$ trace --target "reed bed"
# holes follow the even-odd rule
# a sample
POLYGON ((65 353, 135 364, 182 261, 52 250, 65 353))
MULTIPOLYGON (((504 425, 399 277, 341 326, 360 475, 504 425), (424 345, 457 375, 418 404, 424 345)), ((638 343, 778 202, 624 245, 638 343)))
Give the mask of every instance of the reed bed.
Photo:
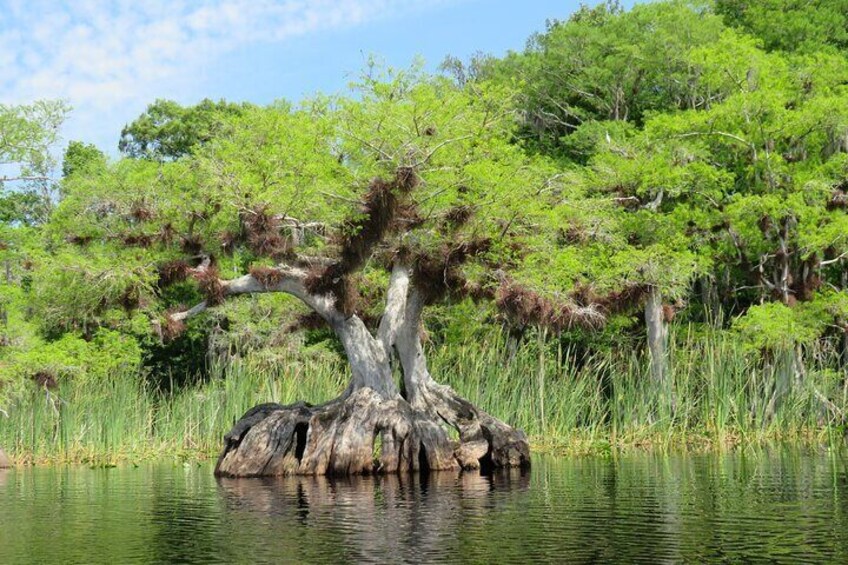
MULTIPOLYGON (((790 354, 767 356, 746 350, 728 332, 695 333, 691 327, 675 328, 670 346, 667 385, 661 386, 651 380, 643 352, 621 348, 580 355, 555 340, 529 340, 519 347, 511 347, 506 336, 498 331, 430 349, 431 372, 483 409, 527 431, 536 449, 582 454, 604 454, 625 449, 720 449, 776 442, 799 442, 809 445, 833 446, 843 442, 848 404, 848 385, 836 345, 824 341, 804 352, 803 371, 798 371, 790 354)), ((106 381, 62 384, 57 391, 33 390, 10 399, 7 418, 0 414, 0 443, 19 463, 70 462, 106 465, 163 457, 190 459, 213 457, 220 447, 222 435, 248 408, 263 402, 325 401, 341 393, 349 376, 344 362, 339 357, 291 352, 271 359, 254 355, 234 355, 211 362, 209 379, 168 393, 153 389, 138 373, 115 375, 106 381)))

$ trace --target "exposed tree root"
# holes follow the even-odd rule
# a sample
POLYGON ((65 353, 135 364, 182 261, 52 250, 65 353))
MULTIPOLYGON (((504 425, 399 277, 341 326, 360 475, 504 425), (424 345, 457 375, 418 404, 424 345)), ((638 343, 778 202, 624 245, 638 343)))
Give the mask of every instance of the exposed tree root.
POLYGON ((529 444, 524 433, 491 416, 460 396, 450 387, 428 379, 420 386, 414 397, 413 406, 422 408, 459 432, 460 442, 455 454, 460 466, 467 469, 480 467, 484 471, 489 471, 495 468, 529 466, 529 444))
POLYGON ((399 396, 387 399, 370 388, 360 388, 343 398, 315 408, 301 402, 291 405, 265 404, 249 410, 225 437, 225 446, 215 470, 217 476, 242 477, 291 475, 347 475, 412 471, 471 469, 480 468, 485 471, 500 467, 529 466, 529 447, 524 434, 489 416, 455 394, 450 388, 432 383, 419 395, 415 407, 399 396), (460 441, 452 440, 447 431, 447 425, 459 431, 460 441))

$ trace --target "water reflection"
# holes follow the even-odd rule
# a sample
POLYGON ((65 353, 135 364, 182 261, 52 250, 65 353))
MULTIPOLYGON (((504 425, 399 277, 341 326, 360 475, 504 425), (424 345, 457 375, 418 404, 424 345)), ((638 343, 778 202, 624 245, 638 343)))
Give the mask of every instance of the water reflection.
POLYGON ((290 555, 304 547, 303 539, 322 539, 321 546, 338 550, 321 558, 369 562, 401 561, 418 562, 439 559, 449 555, 459 555, 462 551, 459 533, 463 525, 496 513, 529 492, 530 476, 527 471, 511 470, 484 477, 475 473, 435 473, 425 476, 348 477, 344 478, 298 477, 275 479, 219 479, 218 484, 230 519, 249 529, 261 524, 273 524, 282 537, 278 539, 290 555), (286 532, 295 532, 300 541, 286 539, 286 532), (292 541, 300 547, 292 548, 292 541))
POLYGON ((0 563, 335 563, 346 562, 483 563, 700 562, 848 563, 848 475, 843 457, 832 453, 804 453, 792 450, 719 456, 635 456, 601 459, 534 458, 532 470, 482 477, 476 474, 439 473, 428 476, 357 477, 344 479, 302 477, 267 480, 214 480, 210 466, 157 465, 118 469, 53 468, 0 470, 0 563))

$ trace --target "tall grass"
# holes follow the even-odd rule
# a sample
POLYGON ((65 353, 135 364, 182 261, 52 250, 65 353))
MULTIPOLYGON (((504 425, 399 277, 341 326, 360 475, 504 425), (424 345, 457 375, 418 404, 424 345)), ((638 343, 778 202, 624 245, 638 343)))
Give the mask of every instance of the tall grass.
POLYGON ((44 461, 93 463, 99 465, 153 458, 159 456, 196 457, 212 456, 221 446, 222 436, 245 411, 257 404, 272 401, 290 403, 302 398, 315 402, 332 398, 342 391, 347 381, 346 368, 340 360, 314 360, 307 357, 280 358, 273 365, 237 358, 225 363, 215 362, 211 368, 212 378, 202 385, 188 388, 169 394, 153 389, 138 374, 116 375, 106 382, 65 383, 56 391, 36 391, 14 398, 6 419, 0 413, 0 444, 20 462, 35 463, 44 461))
MULTIPOLYGON (((848 407, 848 383, 840 369, 837 348, 825 341, 805 351, 804 373, 785 378, 793 368, 791 355, 770 355, 768 359, 739 345, 729 333, 717 331, 696 334, 688 327, 677 327, 670 344, 668 385, 659 387, 649 376, 642 351, 615 349, 582 356, 554 341, 530 340, 516 350, 500 332, 430 349, 431 373, 483 409, 527 431, 536 447, 560 448, 575 452, 593 452, 637 446, 661 448, 676 445, 718 446, 792 440, 814 442, 841 439, 848 407)), ((291 353, 272 360, 249 355, 214 361, 208 382, 167 394, 150 389, 137 374, 115 375, 106 382, 66 383, 57 392, 35 391, 16 397, 8 408, 8 419, 0 415, 0 444, 21 462, 78 461, 101 464, 161 456, 196 457, 213 455, 220 448, 221 438, 237 418, 250 407, 263 402, 325 401, 342 392, 349 375, 341 358, 291 353)))
POLYGON ((805 374, 793 376, 784 390, 778 385, 792 369, 792 353, 770 355, 767 362, 757 353, 746 350, 728 332, 715 331, 697 335, 679 327, 669 347, 669 372, 666 386, 660 386, 650 378, 646 356, 642 351, 614 349, 579 357, 572 351, 548 352, 543 374, 540 378, 538 355, 532 343, 509 355, 505 337, 496 335, 482 345, 478 340, 432 351, 430 362, 434 372, 479 406, 524 429, 539 445, 562 445, 571 450, 596 450, 600 446, 679 445, 726 446, 740 443, 788 440, 824 441, 842 434, 848 402, 848 386, 835 345, 824 341, 805 351, 805 374))

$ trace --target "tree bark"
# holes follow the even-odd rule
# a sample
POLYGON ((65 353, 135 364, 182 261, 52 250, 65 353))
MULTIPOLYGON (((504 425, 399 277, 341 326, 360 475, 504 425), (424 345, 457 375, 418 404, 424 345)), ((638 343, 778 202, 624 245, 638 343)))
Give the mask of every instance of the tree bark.
POLYGON ((651 287, 645 305, 645 318, 650 366, 650 373, 653 381, 661 386, 665 387, 667 376, 667 353, 668 331, 664 317, 661 293, 657 287, 651 287))
MULTIPOLYGON (((305 294, 301 286, 293 282, 289 287, 328 321, 343 345, 352 369, 352 383, 339 398, 317 407, 302 402, 292 405, 264 404, 249 410, 225 437, 225 445, 215 469, 217 476, 238 477, 289 475, 341 475, 435 470, 480 469, 487 471, 498 467, 529 466, 529 446, 525 435, 487 414, 456 394, 450 387, 435 382, 430 375, 419 333, 424 302, 412 284, 409 267, 398 265, 393 270, 388 290, 385 310, 376 335, 372 335, 356 315, 346 317, 334 309, 331 301, 305 294), (392 359, 399 360, 403 375, 403 390, 399 392, 392 378, 392 359), (457 431, 460 440, 450 438, 449 427, 457 431)), ((250 286, 245 280, 240 288, 250 286)))

